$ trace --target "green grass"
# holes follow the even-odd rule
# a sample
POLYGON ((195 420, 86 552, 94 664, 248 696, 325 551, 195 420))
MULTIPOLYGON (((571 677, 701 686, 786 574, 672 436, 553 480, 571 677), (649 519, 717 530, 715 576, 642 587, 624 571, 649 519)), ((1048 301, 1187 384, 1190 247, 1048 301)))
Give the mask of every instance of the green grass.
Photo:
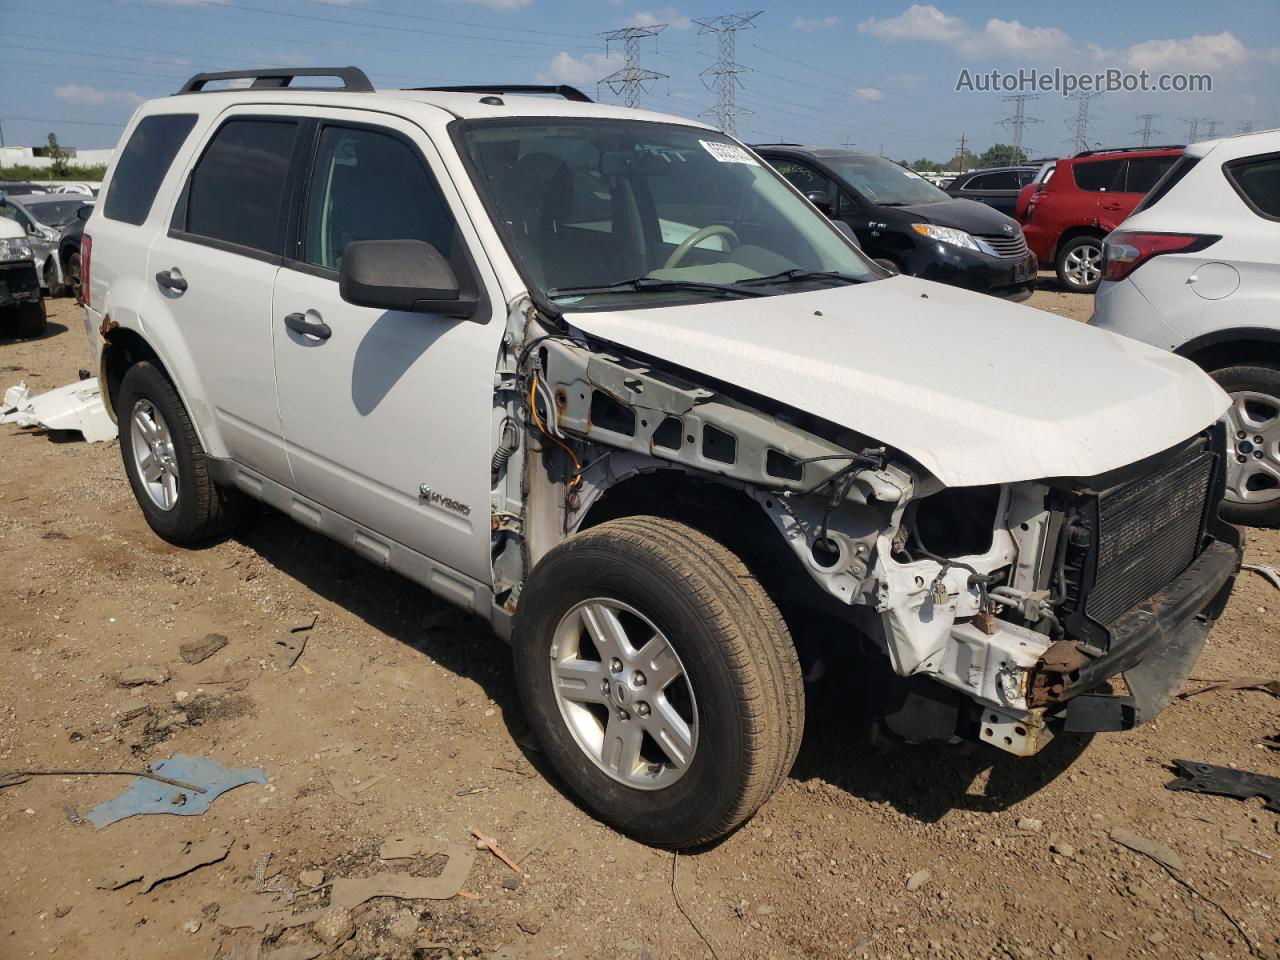
POLYGON ((105 177, 107 165, 77 166, 71 165, 63 175, 56 175, 51 168, 21 165, 5 166, 0 165, 0 180, 27 181, 100 181, 105 177))

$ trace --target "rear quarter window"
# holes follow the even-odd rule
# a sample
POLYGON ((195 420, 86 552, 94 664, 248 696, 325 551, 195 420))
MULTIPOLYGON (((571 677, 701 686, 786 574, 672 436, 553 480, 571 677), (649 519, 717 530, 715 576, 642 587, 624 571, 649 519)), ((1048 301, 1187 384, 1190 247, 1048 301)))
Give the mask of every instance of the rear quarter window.
POLYGON ((136 225, 142 224, 148 216, 158 189, 174 158, 194 126, 197 116, 193 114, 165 114, 146 117, 139 122, 122 152, 107 190, 103 213, 106 218, 136 225))
POLYGON ((1233 187, 1254 213, 1271 220, 1280 220, 1280 152, 1237 160, 1224 165, 1224 172, 1233 187))
POLYGON ((1079 189, 1092 192, 1100 192, 1110 190, 1124 161, 1120 159, 1103 160, 1073 163, 1072 170, 1076 185, 1079 189))

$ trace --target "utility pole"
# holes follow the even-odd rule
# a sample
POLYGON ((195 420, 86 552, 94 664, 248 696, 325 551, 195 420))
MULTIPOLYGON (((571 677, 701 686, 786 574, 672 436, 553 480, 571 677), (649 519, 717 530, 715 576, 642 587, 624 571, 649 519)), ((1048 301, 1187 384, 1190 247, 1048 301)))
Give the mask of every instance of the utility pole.
MULTIPOLYGON (((1082 152, 1088 148, 1088 118, 1090 101, 1101 94, 1094 92, 1071 94, 1078 103, 1077 113, 1074 120, 1074 135, 1066 141, 1073 143, 1075 152, 1082 152)), ((1073 121, 1067 120, 1069 124, 1073 121)))
POLYGON ((1001 97, 1004 102, 1010 102, 1015 105, 1013 114, 998 123, 1012 132, 1012 155, 1010 159, 1011 164, 1021 162, 1023 131, 1025 125, 1042 122, 1039 119, 1025 116, 1025 106, 1028 101, 1038 99, 1038 95, 1028 94, 1001 97))
POLYGON ((1149 146, 1153 134, 1159 134, 1163 132, 1152 128, 1152 121, 1161 115, 1156 114, 1144 114, 1137 117, 1144 122, 1142 130, 1131 131, 1131 135, 1141 135, 1143 148, 1149 146))
MULTIPOLYGON (((1241 125, 1239 129, 1239 134, 1247 134, 1253 132, 1254 124, 1254 120, 1246 120, 1241 125)), ((4 145, 3 144, 2 138, 0 138, 0 146, 4 145)))
POLYGON ((966 135, 962 132, 959 142, 959 164, 961 174, 967 169, 966 164, 966 135))
POLYGON ((1219 122, 1219 121, 1212 119, 1208 119, 1209 128, 1207 138, 1210 139, 1214 139, 1219 122))
POLYGON ((738 76, 748 70, 736 63, 735 42, 737 32, 754 26, 753 21, 764 12, 757 11, 752 13, 723 15, 694 21, 700 28, 699 33, 715 33, 718 41, 718 57, 716 63, 702 72, 701 77, 705 86, 717 92, 717 104, 702 115, 711 115, 719 129, 732 135, 735 129, 737 115, 751 111, 737 108, 735 102, 736 87, 742 84, 738 76))
POLYGON ((843 149, 850 150, 855 146, 855 142, 851 140, 848 134, 842 144, 843 149))
POLYGON ((622 42, 626 61, 624 66, 598 82, 609 87, 614 94, 621 97, 626 107, 635 109, 639 104, 640 94, 648 91, 647 84, 659 79, 665 79, 667 75, 642 68, 639 64, 639 43, 641 39, 656 36, 666 28, 666 24, 624 28, 600 34, 606 41, 606 56, 611 42, 622 42))

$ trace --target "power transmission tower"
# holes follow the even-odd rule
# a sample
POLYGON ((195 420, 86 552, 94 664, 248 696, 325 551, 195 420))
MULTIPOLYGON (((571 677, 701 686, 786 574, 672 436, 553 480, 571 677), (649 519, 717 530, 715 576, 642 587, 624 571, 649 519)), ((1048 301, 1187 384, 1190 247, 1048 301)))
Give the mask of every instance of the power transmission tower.
POLYGON ((1001 120, 998 124, 1010 130, 1012 135, 1012 155, 1010 159, 1011 164, 1022 162, 1021 154, 1023 131, 1025 124, 1041 123, 1039 119, 1025 116, 1025 106, 1028 101, 1038 99, 1038 95, 1026 94, 1001 97, 1004 102, 1011 102, 1015 104, 1013 116, 1001 120))
MULTIPOLYGON (((1088 118, 1090 101, 1101 94, 1094 92, 1072 94, 1072 97, 1078 101, 1077 113, 1074 119, 1074 135, 1066 141, 1073 143, 1075 152, 1082 152, 1088 148, 1088 118)), ((1073 121, 1067 120, 1069 124, 1073 121)))
POLYGON ((1161 134, 1163 131, 1152 128, 1152 121, 1161 115, 1156 114, 1144 114, 1137 117, 1145 122, 1141 130, 1132 131, 1130 135, 1141 135, 1142 139, 1142 146, 1149 146, 1153 134, 1161 134))
POLYGON ((693 21, 701 27, 699 33, 715 33, 718 41, 718 57, 716 63, 703 71, 701 75, 704 85, 717 92, 717 104, 703 114, 712 116, 720 130, 729 134, 734 134, 737 115, 751 111, 737 108, 735 102, 735 90, 741 83, 739 75, 749 71, 736 62, 735 44, 736 32, 755 26, 753 22, 763 11, 753 13, 724 15, 693 21))
POLYGON ((1241 125, 1239 129, 1239 134, 1247 134, 1253 132, 1254 124, 1254 120, 1246 120, 1241 125))
POLYGON ((1187 143, 1192 143, 1197 142, 1199 127, 1202 122, 1206 122, 1207 118, 1202 118, 1195 117, 1191 118, 1182 118, 1182 121, 1188 124, 1188 130, 1187 143))
POLYGON ((1219 124, 1219 121, 1212 119, 1208 119, 1209 128, 1207 138, 1212 139, 1215 137, 1217 128, 1219 124))
POLYGON ((628 27, 600 34, 606 41, 606 55, 609 50, 609 44, 620 41, 623 45, 625 60, 624 66, 597 82, 609 87, 614 94, 621 97, 626 107, 633 108, 638 107, 641 92, 647 92, 653 80, 666 79, 667 75, 643 68, 639 65, 639 44, 641 39, 656 36, 666 28, 666 23, 647 26, 628 27))

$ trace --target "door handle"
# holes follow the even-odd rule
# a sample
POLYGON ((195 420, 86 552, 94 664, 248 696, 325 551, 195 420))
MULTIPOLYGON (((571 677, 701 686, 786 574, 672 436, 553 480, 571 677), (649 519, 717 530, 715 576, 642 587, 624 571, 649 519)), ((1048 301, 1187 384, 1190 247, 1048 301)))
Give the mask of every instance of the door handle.
POLYGON ((188 288, 188 283, 176 267, 169 270, 165 270, 157 273, 155 279, 159 286, 178 295, 185 293, 188 288))
POLYGON ((323 341, 331 337, 332 331, 328 324, 318 321, 309 321, 304 313, 292 313, 285 316, 284 321, 287 328, 299 334, 323 341))
POLYGON ((1123 207, 1119 204, 1103 204, 1102 209, 1109 211, 1120 211, 1123 207))

